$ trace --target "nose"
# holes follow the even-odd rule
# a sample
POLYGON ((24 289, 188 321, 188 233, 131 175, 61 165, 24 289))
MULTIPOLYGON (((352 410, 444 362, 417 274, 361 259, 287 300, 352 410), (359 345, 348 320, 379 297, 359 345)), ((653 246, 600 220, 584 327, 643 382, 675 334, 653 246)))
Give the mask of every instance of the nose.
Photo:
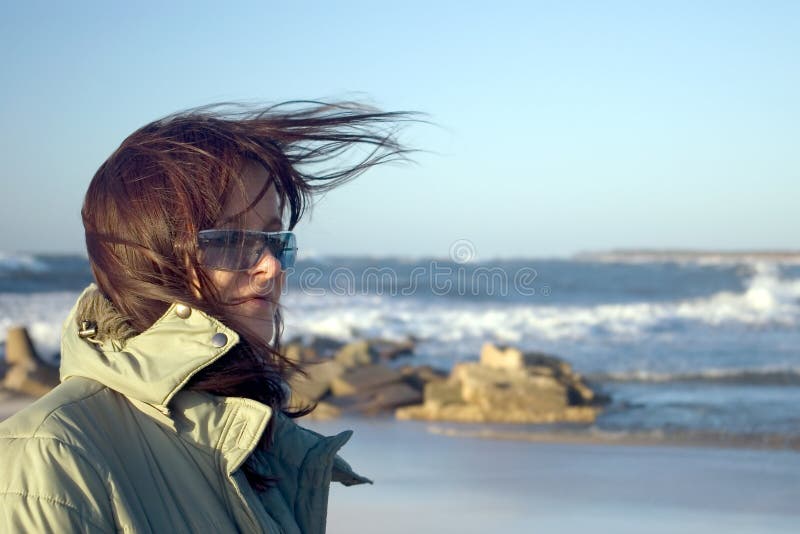
POLYGON ((251 275, 257 275, 266 279, 271 279, 281 275, 281 266, 280 262, 269 250, 265 250, 254 266, 250 269, 251 275))
POLYGON ((268 251, 265 251, 254 266, 249 271, 249 287, 259 295, 273 295, 280 294, 283 284, 283 280, 280 261, 268 251))

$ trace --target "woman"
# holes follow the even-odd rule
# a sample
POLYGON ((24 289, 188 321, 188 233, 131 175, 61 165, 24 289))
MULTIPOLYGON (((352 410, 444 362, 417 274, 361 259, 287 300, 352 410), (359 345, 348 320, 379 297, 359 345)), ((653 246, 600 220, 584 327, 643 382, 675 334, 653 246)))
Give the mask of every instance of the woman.
POLYGON ((0 426, 1 532, 324 532, 330 480, 350 485, 370 481, 354 473, 335 452, 350 438, 350 431, 326 438, 296 425, 292 420, 310 409, 289 410, 286 379, 296 366, 281 355, 279 298, 296 253, 294 229, 314 192, 327 190, 377 164, 405 155, 395 138, 396 124, 411 117, 406 113, 384 113, 353 104, 287 103, 254 112, 226 113, 226 108, 210 107, 183 112, 149 124, 129 136, 97 172, 89 186, 82 211, 89 260, 96 283, 84 291, 63 326, 61 385, 0 426), (335 158, 352 158, 352 147, 368 148, 350 166, 326 167, 335 158))

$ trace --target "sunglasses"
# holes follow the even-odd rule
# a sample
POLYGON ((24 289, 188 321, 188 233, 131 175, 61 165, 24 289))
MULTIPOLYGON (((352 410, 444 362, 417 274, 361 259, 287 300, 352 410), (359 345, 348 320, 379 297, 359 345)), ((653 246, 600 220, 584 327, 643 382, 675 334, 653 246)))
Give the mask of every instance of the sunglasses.
POLYGON ((212 269, 235 271, 247 270, 256 265, 265 252, 268 252, 280 262, 282 270, 286 270, 294 266, 297 251, 295 234, 289 231, 267 232, 253 230, 219 229, 211 229, 198 232, 198 244, 200 252, 200 263, 212 269))

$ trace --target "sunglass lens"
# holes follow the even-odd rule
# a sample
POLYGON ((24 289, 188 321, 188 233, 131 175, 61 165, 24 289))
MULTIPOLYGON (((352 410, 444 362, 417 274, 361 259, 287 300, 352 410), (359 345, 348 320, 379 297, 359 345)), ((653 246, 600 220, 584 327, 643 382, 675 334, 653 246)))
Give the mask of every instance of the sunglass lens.
POLYGON ((254 266, 267 251, 280 262, 283 270, 293 267, 296 254, 296 242, 294 234, 290 232, 283 232, 266 235, 259 232, 250 233, 242 231, 214 230, 200 231, 199 240, 199 246, 201 254, 201 262, 205 265, 212 268, 230 270, 245 270, 254 266))
POLYGON ((201 256, 201 261, 203 264, 213 268, 228 269, 241 262, 243 253, 241 240, 234 234, 227 232, 208 231, 201 233, 199 241, 201 256))
POLYGON ((290 232, 283 232, 273 237, 275 241, 271 241, 269 247, 274 257, 280 261, 282 270, 286 270, 294 266, 296 251, 296 242, 295 235, 290 232))
POLYGON ((283 256, 281 260, 282 269, 285 270, 294 267, 297 252, 296 239, 294 234, 290 233, 285 247, 283 251, 283 256))

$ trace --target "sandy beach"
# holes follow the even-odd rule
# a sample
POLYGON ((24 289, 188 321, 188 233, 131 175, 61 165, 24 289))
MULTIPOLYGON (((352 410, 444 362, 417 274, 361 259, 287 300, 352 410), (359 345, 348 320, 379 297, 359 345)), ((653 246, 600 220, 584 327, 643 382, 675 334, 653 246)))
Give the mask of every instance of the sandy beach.
POLYGON ((643 445, 635 446, 585 443, 540 443, 446 436, 427 431, 431 424, 390 420, 347 419, 304 424, 328 435, 349 427, 356 432, 341 453, 358 471, 376 481, 374 485, 346 488, 335 484, 330 492, 329 533, 472 532, 566 533, 601 532, 626 533, 795 533, 800 523, 800 454, 794 451, 730 449, 704 447, 643 445))

